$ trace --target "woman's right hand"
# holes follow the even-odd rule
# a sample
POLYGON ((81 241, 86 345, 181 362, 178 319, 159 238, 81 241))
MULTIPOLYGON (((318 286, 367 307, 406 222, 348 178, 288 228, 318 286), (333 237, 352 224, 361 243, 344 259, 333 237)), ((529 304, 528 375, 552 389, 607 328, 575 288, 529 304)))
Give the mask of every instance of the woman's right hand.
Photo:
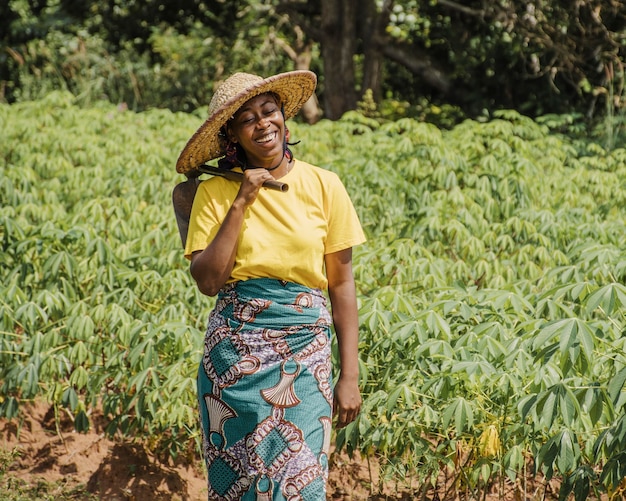
POLYGON ((243 179, 237 196, 235 200, 239 200, 243 203, 244 207, 248 207, 254 203, 264 182, 269 181, 274 179, 270 172, 262 168, 255 168, 253 169, 248 169, 244 171, 244 179, 243 179))
POLYGON ((245 170, 241 185, 232 205, 212 242, 202 251, 194 253, 191 260, 191 275, 195 280, 200 291, 204 294, 211 296, 217 294, 229 277, 234 265, 238 239, 245 216, 246 209, 254 203, 264 182, 274 179, 270 172, 262 168, 245 170))
POLYGON ((239 191, 232 204, 214 239, 204 250, 193 254, 191 260, 191 275, 195 280, 200 291, 204 294, 212 296, 218 293, 229 277, 234 265, 238 239, 245 217, 246 209, 254 203, 264 182, 274 178, 266 169, 259 168, 246 170, 239 191))

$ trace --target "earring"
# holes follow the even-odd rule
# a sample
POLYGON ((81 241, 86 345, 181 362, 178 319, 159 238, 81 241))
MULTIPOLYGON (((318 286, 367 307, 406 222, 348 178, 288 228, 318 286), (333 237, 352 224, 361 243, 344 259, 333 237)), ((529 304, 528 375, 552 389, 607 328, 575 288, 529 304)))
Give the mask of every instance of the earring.
POLYGON ((233 141, 229 141, 226 147, 225 152, 225 156, 229 158, 231 158, 236 157, 237 151, 236 144, 237 143, 233 141))

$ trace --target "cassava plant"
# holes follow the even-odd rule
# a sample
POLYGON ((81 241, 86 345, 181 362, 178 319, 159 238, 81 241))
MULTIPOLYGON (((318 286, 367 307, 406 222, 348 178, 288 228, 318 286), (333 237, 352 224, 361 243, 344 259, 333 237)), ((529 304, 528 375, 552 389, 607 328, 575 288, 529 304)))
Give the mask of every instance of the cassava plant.
MULTIPOLYGON (((355 249, 354 266, 360 307, 362 412, 357 421, 334 436, 338 447, 378 457, 383 476, 424 492, 435 489, 442 500, 460 494, 466 499, 482 499, 490 489, 523 489, 532 479, 560 479, 562 499, 572 493, 577 500, 619 496, 624 472, 626 355, 623 334, 626 328, 626 258, 622 242, 625 213, 626 151, 571 139, 515 112, 504 111, 486 123, 467 121, 448 131, 409 119, 385 123, 351 112, 336 122, 322 121, 313 126, 290 123, 296 156, 339 173, 350 193, 369 240, 355 249)), ((71 413, 78 431, 89 428, 91 410, 100 405, 109 421, 108 432, 142 439, 165 454, 185 453, 197 435, 195 373, 201 352, 204 325, 213 300, 200 295, 188 274, 171 205, 171 190, 180 179, 173 168, 177 155, 205 112, 190 116, 156 109, 138 114, 105 103, 79 109, 69 93, 50 93, 45 99, 0 107, 0 247, 0 414, 15 419, 23 403, 42 397, 71 413)))

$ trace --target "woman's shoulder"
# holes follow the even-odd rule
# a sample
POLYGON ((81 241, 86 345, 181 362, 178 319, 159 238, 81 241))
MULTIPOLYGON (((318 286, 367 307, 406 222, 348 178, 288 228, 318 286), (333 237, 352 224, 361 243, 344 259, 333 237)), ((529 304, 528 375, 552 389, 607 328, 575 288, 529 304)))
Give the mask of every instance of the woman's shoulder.
POLYGON ((220 176, 209 176, 209 177, 200 181, 196 194, 196 196, 200 196, 206 199, 221 200, 231 200, 236 194, 240 184, 236 181, 230 180, 220 176))
POLYGON ((328 181, 337 182, 341 182, 338 175, 334 172, 322 167, 300 160, 301 159, 296 159, 298 165, 298 169, 300 169, 303 175, 308 176, 315 177, 321 180, 328 181))

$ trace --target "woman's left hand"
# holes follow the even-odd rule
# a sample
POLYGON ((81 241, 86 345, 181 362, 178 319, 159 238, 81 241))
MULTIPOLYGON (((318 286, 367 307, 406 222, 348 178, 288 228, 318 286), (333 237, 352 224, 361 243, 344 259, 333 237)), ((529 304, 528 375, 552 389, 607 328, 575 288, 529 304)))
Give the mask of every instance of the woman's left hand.
POLYGON ((358 381, 345 378, 340 376, 334 390, 334 397, 333 414, 337 416, 337 428, 342 428, 355 420, 361 408, 362 401, 358 385, 358 381))

